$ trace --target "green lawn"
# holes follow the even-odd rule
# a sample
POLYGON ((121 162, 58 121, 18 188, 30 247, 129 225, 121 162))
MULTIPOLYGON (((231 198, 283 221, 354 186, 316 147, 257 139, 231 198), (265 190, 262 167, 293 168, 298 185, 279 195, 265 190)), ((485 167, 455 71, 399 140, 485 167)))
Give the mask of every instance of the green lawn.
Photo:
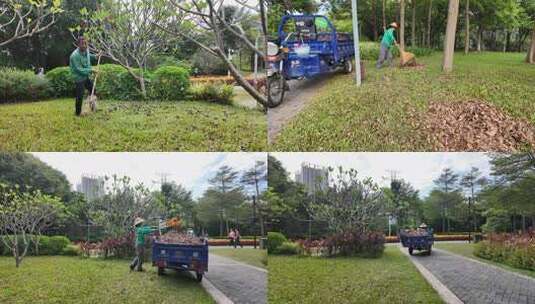
POLYGON ((269 256, 269 283, 268 295, 269 303, 390 303, 443 303, 438 295, 419 273, 409 260, 394 246, 390 246, 385 249, 384 256, 378 259, 301 257, 293 256, 269 256))
POLYGON ((532 82, 535 77, 535 66, 524 63, 525 54, 517 53, 488 53, 464 55, 459 53, 455 55, 455 70, 447 76, 441 72, 442 53, 436 53, 431 56, 419 58, 419 62, 426 66, 422 69, 410 69, 388 68, 377 70, 372 62, 366 62, 367 77, 360 89, 354 85, 354 75, 335 74, 318 93, 309 106, 284 128, 271 149, 277 151, 428 151, 433 149, 433 144, 428 141, 418 125, 430 102, 457 102, 473 100, 485 101, 494 105, 499 109, 516 118, 524 118, 535 124, 535 87, 532 82))
POLYGON ((503 268, 507 270, 515 272, 529 276, 535 278, 535 271, 533 271, 511 267, 507 265, 499 263, 489 260, 480 258, 474 255, 473 252, 475 244, 461 243, 435 243, 434 245, 436 248, 445 250, 454 253, 486 263, 503 268))
POLYGON ((222 256, 230 258, 234 260, 248 264, 254 266, 262 268, 266 268, 267 258, 267 250, 262 250, 250 248, 217 248, 215 249, 211 249, 211 253, 222 256))
POLYGON ((266 117, 262 112, 238 107, 191 101, 177 102, 138 102, 100 101, 98 112, 89 116, 80 118, 74 116, 74 99, 62 99, 41 102, 0 105, 0 150, 17 151, 241 151, 265 151, 267 144, 267 126, 266 117))
POLYGON ((146 272, 129 272, 128 261, 118 260, 83 259, 78 257, 28 257, 24 259, 20 268, 16 270, 13 258, 0 257, 0 303, 167 303, 215 303, 194 278, 186 273, 179 273, 168 271, 167 275, 159 277, 154 268, 149 264, 144 265, 146 272))

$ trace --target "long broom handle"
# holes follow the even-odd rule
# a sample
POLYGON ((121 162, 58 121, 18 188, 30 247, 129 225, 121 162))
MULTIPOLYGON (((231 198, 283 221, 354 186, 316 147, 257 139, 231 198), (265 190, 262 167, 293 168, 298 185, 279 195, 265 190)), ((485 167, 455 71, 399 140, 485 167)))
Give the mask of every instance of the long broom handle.
MULTIPOLYGON (((97 70, 96 76, 95 74, 95 79, 92 87, 91 96, 94 96, 95 89, 98 77, 99 72, 97 70)), ((99 56, 97 60, 97 67, 99 67, 101 58, 102 55, 100 53, 99 56)))

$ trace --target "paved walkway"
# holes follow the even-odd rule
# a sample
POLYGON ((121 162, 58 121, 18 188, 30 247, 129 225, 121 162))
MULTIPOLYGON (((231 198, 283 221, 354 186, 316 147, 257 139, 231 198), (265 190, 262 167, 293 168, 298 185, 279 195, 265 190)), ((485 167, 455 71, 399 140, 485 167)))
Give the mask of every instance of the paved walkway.
POLYGON ((267 303, 267 271, 263 269, 235 261, 231 259, 212 254, 209 254, 209 270, 206 274, 206 278, 227 297, 236 304, 263 304, 267 303))
MULTIPOLYGON (((412 256, 411 259, 425 267, 430 272, 443 284, 449 289, 462 301, 467 304, 535 304, 535 279, 522 276, 506 270, 479 262, 453 254, 443 250, 434 249, 431 256, 420 255, 412 256)), ((401 250, 406 250, 406 248, 401 248, 401 250)))

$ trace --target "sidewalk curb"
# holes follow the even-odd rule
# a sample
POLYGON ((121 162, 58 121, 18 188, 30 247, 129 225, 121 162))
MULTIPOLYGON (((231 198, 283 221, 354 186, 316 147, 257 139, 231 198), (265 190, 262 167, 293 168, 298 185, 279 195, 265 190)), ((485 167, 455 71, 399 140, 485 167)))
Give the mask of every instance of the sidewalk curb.
POLYGON ((399 246, 400 251, 404 254, 409 257, 409 259, 415 266, 422 275, 426 280, 437 292, 441 298, 445 303, 450 304, 464 304, 456 295, 441 282, 428 270, 421 264, 415 259, 411 257, 409 253, 404 250, 403 251, 403 247, 399 246))
POLYGON ((535 278, 519 273, 511 271, 507 269, 488 263, 472 258, 460 255, 461 254, 454 253, 450 251, 442 249, 435 248, 432 250, 441 252, 446 254, 450 254, 455 256, 461 258, 474 262, 493 268, 497 270, 503 271, 522 278, 525 279, 535 282, 535 278))
POLYGON ((213 285, 210 281, 205 278, 204 277, 201 283, 203 287, 210 295, 216 302, 218 304, 234 304, 234 302, 229 299, 229 298, 213 285))

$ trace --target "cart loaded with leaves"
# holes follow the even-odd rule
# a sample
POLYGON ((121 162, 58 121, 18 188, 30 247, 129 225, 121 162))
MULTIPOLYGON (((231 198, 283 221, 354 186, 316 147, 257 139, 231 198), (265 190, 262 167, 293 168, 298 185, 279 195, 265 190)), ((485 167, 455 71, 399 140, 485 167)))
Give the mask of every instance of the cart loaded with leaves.
POLYGON ((206 239, 195 236, 192 230, 185 232, 180 231, 180 221, 176 219, 171 219, 163 226, 172 228, 170 231, 155 237, 152 243, 152 265, 158 267, 158 275, 164 274, 166 268, 181 271, 190 271, 195 272, 197 281, 201 282, 204 274, 208 269, 208 243, 206 239))
POLYGON ((434 242, 434 237, 432 229, 426 230, 420 230, 422 229, 414 230, 409 230, 400 230, 398 234, 403 247, 408 248, 409 254, 412 255, 414 250, 425 251, 426 255, 431 255, 432 250, 432 246, 434 242))

